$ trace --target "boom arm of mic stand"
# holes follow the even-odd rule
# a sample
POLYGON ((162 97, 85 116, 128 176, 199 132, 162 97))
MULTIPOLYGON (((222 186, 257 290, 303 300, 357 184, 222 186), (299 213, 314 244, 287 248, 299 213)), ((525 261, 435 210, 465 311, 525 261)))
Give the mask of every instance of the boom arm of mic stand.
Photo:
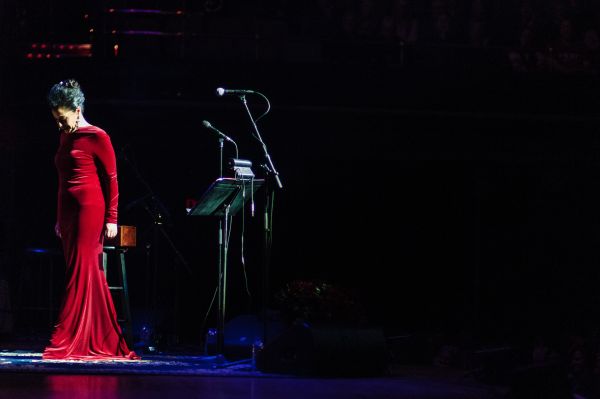
POLYGON ((240 100, 241 98, 243 104, 250 119, 255 132, 262 146, 266 160, 276 181, 278 187, 282 190, 283 186, 279 174, 275 168, 272 161, 267 149, 266 145, 262 139, 262 138, 252 115, 248 107, 245 95, 240 95, 240 100))
POLYGON ((122 157, 129 165, 133 171, 136 177, 142 184, 146 188, 147 192, 145 195, 127 205, 127 210, 140 203, 144 204, 144 208, 153 220, 155 227, 158 228, 165 238, 181 263, 189 274, 193 274, 188 263, 169 236, 163 226, 164 223, 171 224, 171 217, 167 208, 154 193, 148 182, 144 179, 136 164, 126 156, 125 150, 124 152, 122 148, 122 157))

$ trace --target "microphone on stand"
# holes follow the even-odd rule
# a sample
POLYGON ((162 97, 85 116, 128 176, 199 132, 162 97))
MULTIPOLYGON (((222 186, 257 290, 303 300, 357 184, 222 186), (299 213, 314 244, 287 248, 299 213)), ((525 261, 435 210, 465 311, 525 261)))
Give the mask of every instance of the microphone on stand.
POLYGON ((231 89, 217 88, 216 90, 216 94, 221 97, 221 96, 228 95, 237 95, 254 94, 255 92, 251 90, 245 90, 231 89))
POLYGON ((202 123, 204 127, 216 133, 220 136, 222 137, 226 140, 231 142, 235 144, 235 141, 220 131, 209 123, 208 121, 204 120, 202 123))

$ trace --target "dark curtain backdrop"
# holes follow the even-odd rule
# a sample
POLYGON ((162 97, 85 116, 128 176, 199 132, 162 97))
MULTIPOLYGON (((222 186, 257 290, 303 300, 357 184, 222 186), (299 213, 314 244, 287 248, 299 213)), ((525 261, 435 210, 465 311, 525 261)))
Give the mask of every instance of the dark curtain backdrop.
MULTIPOLYGON (((216 98, 214 91, 218 86, 259 90, 271 100, 272 110, 258 125, 285 187, 276 196, 269 298, 293 279, 323 279, 349 290, 366 308, 370 323, 389 330, 457 333, 467 331, 484 339, 503 340, 530 335, 542 328, 588 330, 597 328, 599 215, 600 196, 597 80, 551 76, 528 78, 515 76, 497 66, 472 71, 349 65, 214 63, 197 62, 72 60, 16 63, 4 77, 3 120, 10 125, 15 149, 14 215, 9 230, 16 260, 25 247, 59 245, 53 235, 56 181, 53 158, 58 136, 43 98, 51 84, 68 76, 79 79, 87 95, 86 118, 109 131, 117 152, 121 193, 121 222, 138 227, 138 247, 127 254, 135 321, 159 314, 166 331, 174 330, 191 343, 201 339, 203 327, 214 326, 214 310, 202 324, 216 285, 217 221, 185 216, 186 198, 197 198, 218 175, 218 137, 201 126, 204 119, 238 141, 240 157, 254 161, 254 171, 261 176, 262 151, 240 101, 235 97, 216 98), (150 186, 168 218, 164 235, 153 236, 152 216, 145 207, 150 186), (155 263, 146 245, 159 249, 157 276, 152 273, 155 263)), ((235 217, 231 240, 228 318, 258 310, 262 299, 262 229, 260 218, 245 214, 245 254, 249 296, 240 259, 241 218, 235 217)), ((247 96, 254 116, 260 115, 266 107, 259 96, 247 96)), ((259 216, 265 202, 260 191, 255 199, 259 216)), ((232 148, 225 144, 225 156, 232 156, 232 148)))

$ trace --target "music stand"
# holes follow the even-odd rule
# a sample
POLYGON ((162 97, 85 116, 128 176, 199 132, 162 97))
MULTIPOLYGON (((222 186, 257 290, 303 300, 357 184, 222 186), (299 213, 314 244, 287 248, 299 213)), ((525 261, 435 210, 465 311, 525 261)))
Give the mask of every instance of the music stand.
POLYGON ((264 183, 263 179, 218 178, 208 188, 194 207, 188 212, 188 216, 213 216, 222 217, 222 221, 219 225, 219 246, 218 269, 218 307, 216 353, 217 363, 224 363, 224 332, 226 301, 226 286, 229 225, 229 218, 235 215, 264 183))

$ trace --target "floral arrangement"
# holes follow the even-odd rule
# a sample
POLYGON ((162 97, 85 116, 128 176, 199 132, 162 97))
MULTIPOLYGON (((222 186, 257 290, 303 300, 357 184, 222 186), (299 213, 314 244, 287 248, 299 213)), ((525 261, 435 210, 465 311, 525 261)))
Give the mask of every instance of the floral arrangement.
POLYGON ((289 283, 275 295, 275 301, 278 306, 284 320, 289 323, 307 322, 312 323, 334 323, 355 324, 363 322, 365 318, 363 309, 352 296, 342 289, 329 283, 318 280, 296 280, 289 283))

